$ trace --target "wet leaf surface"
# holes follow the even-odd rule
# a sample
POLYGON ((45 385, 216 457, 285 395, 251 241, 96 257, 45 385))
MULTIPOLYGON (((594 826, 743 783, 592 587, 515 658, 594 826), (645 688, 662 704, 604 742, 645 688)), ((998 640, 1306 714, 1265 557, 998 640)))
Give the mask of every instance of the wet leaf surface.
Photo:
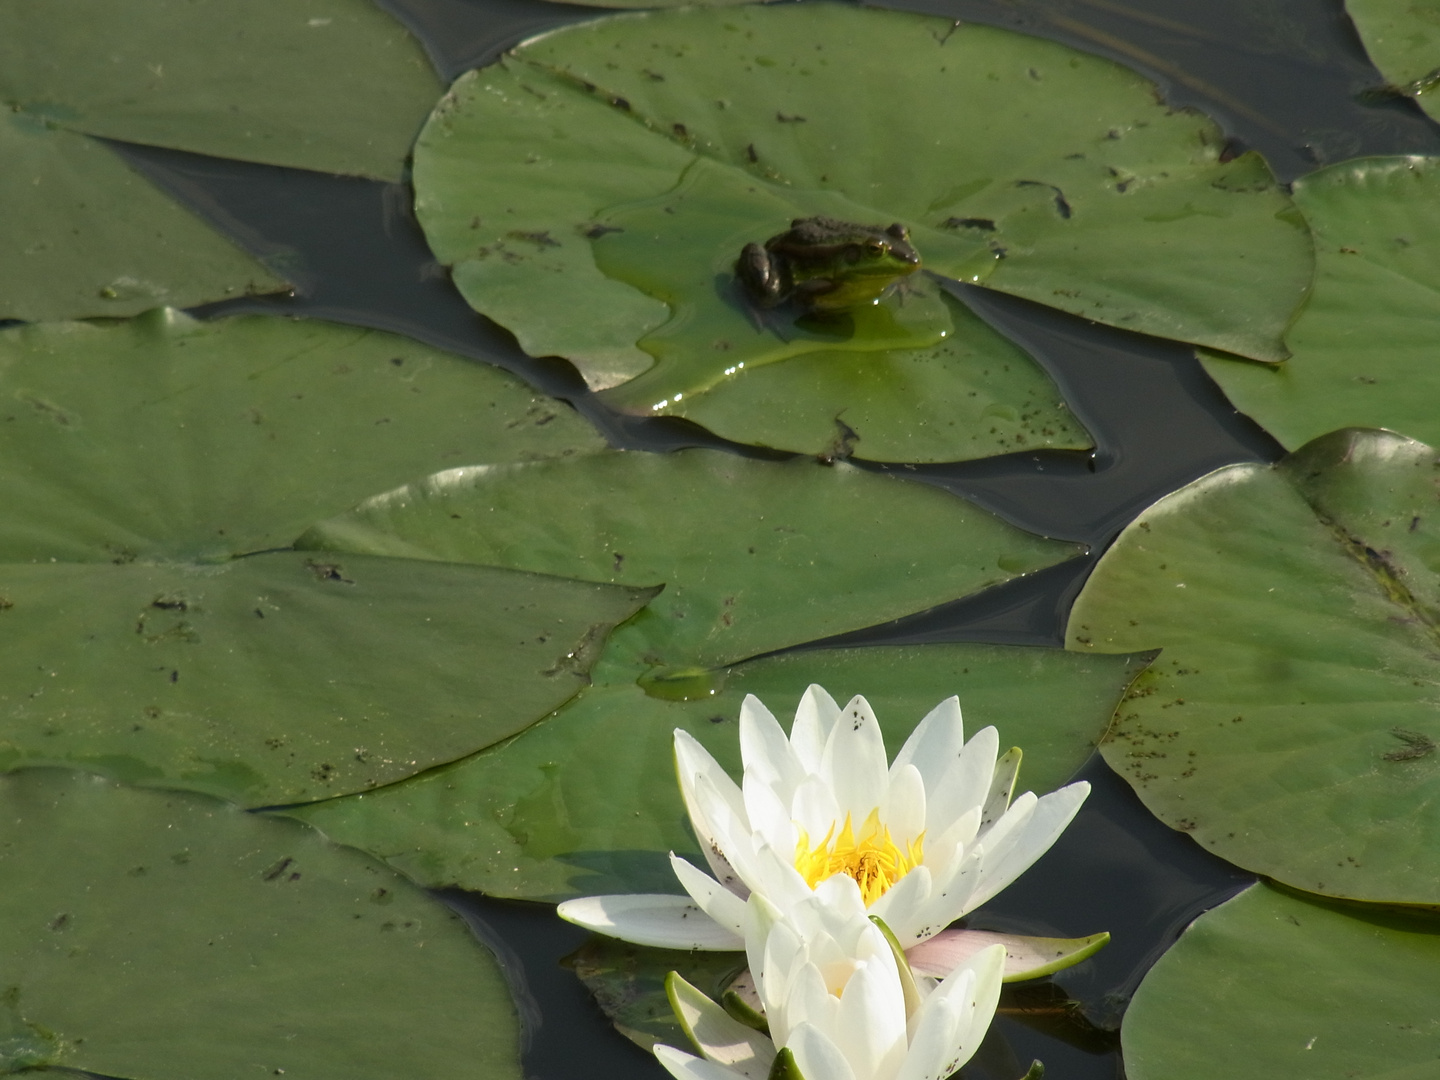
POLYGON ((808 346, 797 319, 760 327, 733 290, 733 264, 743 244, 780 233, 792 217, 821 214, 863 224, 905 223, 928 268, 1132 329, 1198 342, 1272 361, 1284 356, 1278 334, 1310 279, 1309 240, 1286 198, 1254 154, 1220 163, 1221 134, 1208 120, 1158 106, 1150 83, 1109 62, 991 27, 851 7, 807 5, 667 12, 618 17, 567 28, 526 43, 497 65, 461 76, 428 123, 416 149, 417 212, 436 253, 474 306, 511 329, 532 355, 560 354, 577 363, 593 388, 616 387, 646 372, 642 389, 612 391, 616 404, 641 410, 718 382, 743 359, 747 371, 808 346), (665 250, 666 289, 644 279, 651 252, 665 250), (706 348, 668 351, 670 343, 703 339, 706 348))
POLYGON ((247 814, 202 796, 129 790, 86 775, 57 770, 30 770, 0 778, 0 801, 6 826, 0 857, 6 881, 26 883, 0 899, 0 951, 5 957, 5 992, 0 1007, 0 1073, 42 1062, 111 1076, 224 1080, 250 1075, 359 1079, 395 1076, 396 1062, 418 1075, 495 1079, 521 1076, 515 1008, 494 961, 454 914, 395 873, 296 824, 247 814))
POLYGON ((1197 920, 1146 976, 1127 1011, 1121 1031, 1126 1075, 1135 1080, 1265 1080, 1285 1076, 1361 1077, 1370 1080, 1420 1080, 1433 1074, 1440 1051, 1440 1030, 1434 1018, 1434 975, 1440 960, 1440 920, 1370 908, 1326 905, 1258 883, 1197 920))
POLYGON ((634 680, 643 663, 646 642, 642 622, 617 632, 593 675, 594 685, 556 715, 504 745, 443 770, 380 791, 314 805, 296 813, 337 839, 379 854, 415 879, 431 885, 456 884, 503 896, 552 899, 609 892, 678 892, 666 855, 671 849, 699 860, 673 774, 672 731, 681 726, 702 742, 735 776, 740 768, 736 717, 745 694, 755 693, 788 728, 804 687, 819 681, 840 701, 862 692, 876 709, 892 757, 921 717, 951 693, 960 697, 968 734, 995 724, 1003 746, 1018 745, 1025 751, 1017 790, 1048 791, 1063 784, 1090 754, 1117 699, 1141 660, 1133 657, 1083 657, 1059 651, 969 644, 879 647, 799 652, 748 662, 691 682, 689 701, 673 685, 671 700, 647 694, 634 680))
POLYGON ((1086 449, 1094 442, 1063 402, 1056 387, 1028 355, 953 301, 947 301, 957 329, 946 341, 926 349, 812 352, 747 372, 744 378, 726 380, 704 394, 690 395, 667 409, 736 442, 812 454, 890 462, 924 463, 965 460, 1037 448, 1086 449))
POLYGON ((1345 6, 1372 61, 1389 82, 1391 90, 1412 98, 1433 119, 1440 119, 1440 96, 1435 92, 1440 80, 1440 4, 1433 0, 1346 0, 1345 6))
POLYGON ((1294 198, 1315 232, 1317 267, 1313 294, 1285 338, 1294 355, 1277 369, 1201 352, 1206 368, 1236 405, 1293 450, 1323 433, 1349 426, 1384 427, 1440 445, 1440 375, 1434 362, 1435 327, 1440 315, 1440 265, 1433 253, 1440 240, 1440 159, 1410 156, 1357 159, 1322 170, 1294 182, 1294 198))
POLYGON ((1273 466, 1237 465, 1214 472, 1143 511, 1102 558, 1071 612, 1066 644, 1088 652, 1164 648, 1123 700, 1101 750, 1156 815, 1225 859, 1308 891, 1375 901, 1440 904, 1440 722, 1437 718, 1440 588, 1435 503, 1440 474, 1434 449, 1386 432, 1346 431, 1317 440, 1273 466))

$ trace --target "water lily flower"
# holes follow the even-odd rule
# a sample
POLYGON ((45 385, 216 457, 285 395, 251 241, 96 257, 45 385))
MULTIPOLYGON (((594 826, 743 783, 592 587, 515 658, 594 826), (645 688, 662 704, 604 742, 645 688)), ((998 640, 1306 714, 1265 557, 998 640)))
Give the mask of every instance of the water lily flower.
MULTIPOLYGON (((918 724, 893 763, 888 763, 880 727, 866 699, 856 696, 843 709, 817 684, 802 697, 789 736, 753 694, 742 705, 739 723, 744 782, 738 786, 692 736, 675 731, 675 757, 682 796, 713 877, 672 854, 672 866, 687 895, 592 896, 560 904, 560 916, 603 934, 650 946, 734 951, 743 948, 746 898, 755 891, 771 899, 812 891, 839 874, 855 882, 868 911, 889 926, 917 969, 934 975, 953 966, 959 957, 1002 938, 964 940, 971 931, 941 931, 1000 892, 1043 854, 1071 821, 1090 790, 1083 780, 1039 798, 1028 792, 1011 801, 1021 754, 1016 748, 1000 756, 997 731, 987 726, 966 742, 958 698, 943 701, 918 724)), ((1010 978, 1043 974, 1090 954, 1104 944, 1107 934, 1072 940, 1019 939, 1007 973, 1010 978)))
POLYGON ((868 917, 859 884, 844 875, 830 877, 804 899, 782 912, 757 893, 747 902, 747 951, 768 1026, 768 1035, 740 1022, 673 972, 666 987, 677 1017, 702 1057, 660 1044, 653 1051, 676 1080, 766 1080, 777 1075, 800 1080, 943 1080, 973 1056, 992 1020, 1000 992, 1004 960, 1004 948, 996 944, 960 963, 941 983, 914 979, 898 946, 878 921, 868 917))

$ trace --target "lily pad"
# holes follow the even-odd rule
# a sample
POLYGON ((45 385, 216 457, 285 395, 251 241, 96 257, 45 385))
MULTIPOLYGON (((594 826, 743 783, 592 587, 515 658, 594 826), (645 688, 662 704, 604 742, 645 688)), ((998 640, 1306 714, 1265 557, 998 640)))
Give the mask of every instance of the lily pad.
POLYGON ((811 352, 749 371, 743 379, 727 379, 708 392, 687 397, 666 409, 735 442, 819 455, 853 456, 874 461, 924 463, 966 460, 1023 450, 1089 448, 1094 440, 1069 411, 1054 384, 1028 355, 947 296, 957 332, 928 349, 811 352))
POLYGON ((298 539, 300 548, 481 564, 636 587, 666 586, 647 611, 650 665, 654 670, 720 667, 759 654, 893 619, 1057 563, 1081 548, 1027 534, 944 491, 917 483, 805 458, 777 464, 704 449, 661 455, 621 450, 512 466, 455 468, 368 500, 350 512, 320 523, 298 539))
POLYGON ((414 1075, 500 1079, 521 1076, 515 1009, 496 963, 454 914, 390 870, 292 823, 251 815, 199 796, 125 789, 79 773, 31 770, 0 779, 0 801, 6 826, 0 861, 6 881, 25 883, 0 899, 0 952, 5 958, 3 1073, 43 1064, 113 1076, 226 1080, 248 1075, 374 1080, 395 1076, 398 1061, 414 1075))
POLYGON ((1440 473, 1435 449, 1387 432, 1345 430, 1317 440, 1272 466, 1245 464, 1219 470, 1161 500, 1138 516, 1102 558, 1073 608, 1067 632, 1068 647, 1093 652, 1164 648, 1122 701, 1101 751, 1159 817, 1228 860, 1307 891, 1377 901, 1440 905, 1440 653, 1435 636, 1440 599, 1440 519, 1434 508, 1440 473))
POLYGON ((0 564, 0 770, 33 764, 65 764, 94 769, 128 782, 201 791, 249 805, 290 803, 372 788, 469 754, 519 731, 577 694, 610 629, 642 606, 652 593, 487 568, 357 556, 325 561, 285 551, 215 564, 0 564))
POLYGON ((431 886, 458 885, 502 896, 550 900, 607 892, 679 892, 665 853, 674 850, 700 859, 675 783, 671 732, 678 726, 692 733, 730 770, 739 773, 737 718, 743 696, 753 692, 787 723, 807 684, 819 681, 841 701, 862 692, 876 709, 892 756, 924 715, 945 696, 959 694, 968 732, 994 723, 1005 746, 1016 743, 1025 750, 1018 788, 1048 791, 1063 784, 1089 756, 1122 689, 1143 660, 1132 657, 1084 657, 1053 650, 966 644, 858 648, 789 653, 714 672, 690 700, 652 696, 634 681, 645 656, 642 624, 617 631, 591 676, 595 684, 558 713, 505 744, 463 762, 376 792, 311 805, 294 812, 338 840, 377 854, 411 877, 431 886))
MULTIPOLYGON (((615 403, 642 411, 770 360, 834 346, 793 316, 757 319, 734 292, 731 268, 743 244, 780 233, 792 217, 823 215, 866 224, 902 221, 930 270, 1038 300, 1104 322, 1275 361, 1285 356, 1279 333, 1309 284, 1312 262, 1304 225, 1258 156, 1221 162, 1222 134, 1205 118, 1166 109, 1149 82, 1112 62, 995 28, 854 6, 808 4, 654 12, 609 18, 549 33, 514 50, 497 64, 461 77, 435 111, 416 146, 417 211, 434 251, 473 306, 513 330, 527 352, 569 357, 595 390, 618 386, 654 367, 637 397, 615 390, 615 403), (673 343, 703 339, 704 348, 680 350, 673 343)), ((886 347, 884 336, 863 327, 853 347, 886 347)))
POLYGON ((1440 1055, 1440 1028, 1434 1015, 1435 974, 1440 965, 1440 919, 1375 910, 1326 905, 1258 884, 1199 918, 1157 962, 1134 994, 1121 1030, 1126 1075, 1134 1080, 1272 1080, 1279 1077, 1353 1077, 1365 1080, 1421 1080, 1434 1075, 1440 1055))
POLYGON ((390 335, 326 324, 252 317, 202 323, 170 311, 106 326, 72 323, 17 327, 0 333, 0 656, 0 769, 36 762, 81 764, 139 783, 185 787, 260 806, 362 790, 471 753, 523 728, 576 694, 609 629, 643 605, 652 592, 477 567, 348 556, 340 560, 278 551, 312 519, 451 459, 519 460, 592 448, 601 441, 583 421, 502 373, 390 335))
POLYGON ((1295 181, 1294 197, 1316 236, 1316 281, 1309 301, 1285 337, 1294 356, 1276 369, 1201 351, 1201 360, 1234 404, 1292 450, 1326 432, 1349 426, 1385 427, 1440 445, 1440 371, 1435 363, 1435 327, 1440 319, 1440 265, 1432 254, 1440 240, 1440 159, 1421 157, 1373 157, 1344 162, 1295 181))
POLYGON ((211 0, 199 5, 160 0, 70 0, 62 5, 0 0, 0 99, 10 110, 69 131, 223 157, 399 181, 412 141, 442 89, 419 43, 394 19, 368 0, 211 0))
POLYGON ((108 325, 76 323, 10 328, 0 336, 0 561, 54 560, 80 562, 175 558, 208 561, 287 545, 310 523, 415 476, 458 462, 525 460, 600 448, 602 438, 568 408, 534 393, 509 375, 395 335, 326 323, 251 316, 201 322, 174 311, 158 311, 132 322, 108 325))
POLYGON ((7 108, 0 113, 0 199, 7 209, 7 229, 0 259, 0 318, 36 321, 95 316, 127 316, 161 305, 180 307, 287 288, 286 282, 155 188, 100 142, 7 108))
POLYGON ((1345 9, 1354 22, 1371 60, 1397 91, 1413 98, 1432 119, 1440 120, 1440 35, 1440 3, 1435 0, 1346 0, 1345 9))

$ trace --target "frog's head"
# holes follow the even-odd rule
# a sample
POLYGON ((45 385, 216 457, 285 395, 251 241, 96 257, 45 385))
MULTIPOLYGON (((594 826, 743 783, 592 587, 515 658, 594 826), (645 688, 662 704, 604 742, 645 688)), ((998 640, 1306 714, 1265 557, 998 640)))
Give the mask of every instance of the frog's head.
POLYGON ((796 263, 804 264, 810 275, 827 274, 839 278, 874 275, 894 279, 917 270, 921 262, 919 254, 911 244, 907 227, 897 222, 886 227, 859 225, 831 218, 817 217, 793 219, 790 231, 775 239, 773 250, 796 263))

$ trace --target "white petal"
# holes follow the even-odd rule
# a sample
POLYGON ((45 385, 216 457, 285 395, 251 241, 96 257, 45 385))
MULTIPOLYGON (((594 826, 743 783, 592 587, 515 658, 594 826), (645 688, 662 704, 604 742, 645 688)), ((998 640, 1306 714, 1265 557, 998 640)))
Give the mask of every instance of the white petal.
POLYGON ((888 1078, 897 1070, 908 1046, 903 993, 893 960, 888 953, 883 958, 875 957, 865 963, 850 980, 840 998, 836 1026, 828 1030, 859 1077, 888 1078))
POLYGON ((787 801, 805 772, 795 756, 788 738, 774 717, 755 695, 747 695, 740 710, 739 725, 740 746, 747 787, 753 778, 775 789, 783 801, 787 801))
POLYGON ((927 830, 942 832, 956 819, 972 808, 983 808, 991 790, 998 751, 998 735, 994 727, 986 727, 974 735, 933 784, 927 779, 927 830))
POLYGON ((766 1080, 777 1050, 770 1038, 734 1019, 717 1004, 675 972, 671 972, 666 980, 666 990, 673 1012, 688 1036, 708 1060, 730 1067, 749 1080, 766 1080))
POLYGON ((737 814, 725 794, 714 784, 708 775, 703 774, 696 777, 690 793, 696 812, 703 816, 712 831, 715 846, 723 853, 737 878, 749 889, 755 888, 754 843, 748 819, 742 807, 737 814))
POLYGON ((653 1048, 655 1056, 675 1080, 739 1080, 742 1074, 714 1062, 699 1058, 669 1046, 657 1043, 653 1048))
POLYGON ((777 790, 752 778, 748 774, 743 790, 747 816, 753 833, 763 842, 780 851, 794 851, 797 845, 798 835, 791 813, 788 799, 783 802, 777 790))
POLYGON ((680 884, 699 907, 715 922, 743 941, 744 930, 746 922, 746 902, 689 863, 672 852, 670 856, 671 866, 680 884))
POLYGON ((998 1000, 1005 956, 1003 946, 994 945, 981 952, 942 982, 924 1003, 916 1017, 910 1044, 911 1051, 896 1080, 943 1080, 971 1058, 978 1048, 993 1017, 998 1000))
MULTIPOLYGON (((857 1080, 857 1075, 837 1045, 826 1035, 812 1024, 800 1024, 791 1032, 787 1045, 794 1055, 797 1067, 806 1080, 857 1080)), ((867 1076, 858 1080, 871 1080, 867 1076)))
POLYGON ((819 772, 823 751, 831 729, 839 715, 839 707, 831 696, 816 683, 808 687, 799 704, 792 727, 790 738, 793 751, 802 768, 809 773, 819 772))
POLYGON ((837 834, 840 830, 842 815, 833 790, 829 783, 818 774, 813 774, 806 777, 797 788, 790 807, 790 814, 797 826, 805 831, 808 844, 813 847, 821 843, 833 827, 837 834))
POLYGON ((882 734, 878 721, 864 697, 856 696, 843 709, 829 736, 822 759, 820 774, 831 784, 842 822, 846 813, 850 814, 857 831, 870 812, 888 800, 888 763, 882 734))
POLYGON ((914 839, 925 830, 927 798, 924 782, 920 772, 915 766, 908 764, 898 769, 891 769, 889 777, 889 788, 887 802, 881 809, 881 821, 891 832, 896 843, 903 846, 914 839))
POLYGON ((938 790, 940 777, 951 762, 957 760, 964 745, 963 725, 958 697, 952 696, 939 704, 924 717, 912 732, 896 758, 892 768, 892 775, 906 765, 915 765, 930 790, 938 790))
POLYGON ((1017 878, 1047 851, 1073 819, 1090 791, 1089 783, 1080 781, 1038 799, 1023 825, 1009 840, 1004 849, 991 855, 988 836, 999 830, 1005 820, 1030 793, 1022 796, 985 838, 987 851, 983 861, 982 878, 969 900, 970 911, 984 903, 1017 878))
POLYGON ((936 881, 948 877, 952 871, 952 864, 955 859, 965 855, 976 840, 981 822, 981 808, 975 805, 958 817, 946 829, 927 832, 924 843, 925 857, 924 861, 931 869, 936 881))
POLYGON ((842 1001, 829 992, 817 965, 806 963, 799 968, 790 982, 783 1007, 777 1012, 783 1026, 783 1033, 772 1028, 772 1034, 783 1042, 798 1024, 809 1023, 824 1031, 834 1031, 842 1001))
POLYGON ((705 858, 717 880, 743 897, 747 890, 716 837, 714 824, 695 801, 694 789, 698 776, 708 776, 716 789, 725 799, 732 816, 744 817, 744 800, 740 789, 698 741, 680 728, 674 731, 674 753, 678 783, 685 806, 705 858))
POLYGON ((735 931, 716 922, 688 897, 668 894, 629 894, 624 895, 589 897, 566 901, 558 906, 557 913, 566 920, 601 934, 642 945, 662 948, 724 951, 744 949, 744 939, 735 931))
POLYGON ((931 904, 933 881, 929 868, 924 864, 915 868, 871 905, 869 914, 883 920, 905 949, 944 928, 953 919, 930 926, 926 920, 931 904))

